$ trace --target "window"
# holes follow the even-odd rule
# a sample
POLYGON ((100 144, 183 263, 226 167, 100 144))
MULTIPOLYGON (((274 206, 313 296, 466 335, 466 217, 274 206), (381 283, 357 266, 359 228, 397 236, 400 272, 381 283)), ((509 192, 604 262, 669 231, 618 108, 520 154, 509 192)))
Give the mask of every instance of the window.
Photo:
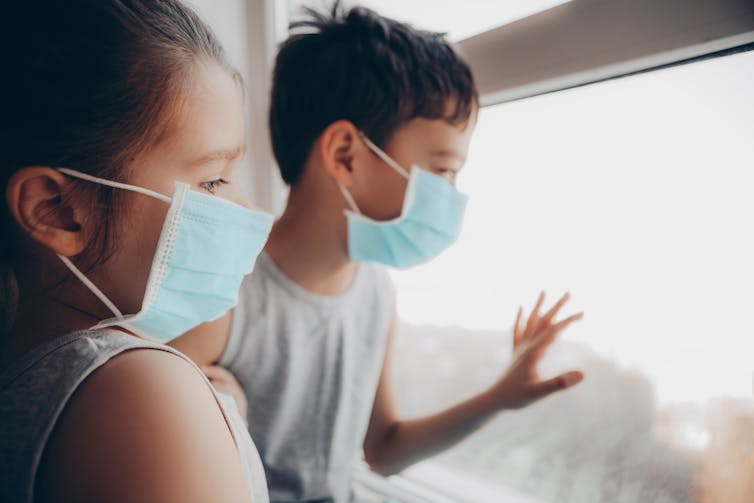
POLYGON ((495 27, 503 25, 569 1, 570 0, 508 0, 504 1, 494 0, 468 0, 461 2, 454 0, 413 0, 409 2, 402 0, 365 0, 345 2, 346 4, 363 5, 371 8, 385 16, 415 24, 423 29, 445 32, 451 40, 457 41, 495 27))
MULTIPOLYGON (((754 136, 754 52, 747 52, 484 108, 458 186, 471 196, 462 236, 454 247, 427 266, 393 274, 399 297, 400 333, 395 353, 400 410, 408 416, 432 412, 485 387, 502 372, 510 355, 509 329, 519 305, 531 307, 540 288, 554 297, 567 290, 573 293, 569 311, 585 310, 585 319, 567 331, 542 363, 542 374, 583 367, 588 379, 578 387, 519 412, 503 414, 458 447, 407 472, 407 477, 442 485, 445 473, 467 476, 486 491, 496 485, 549 501, 689 501, 700 479, 713 497, 708 501, 735 501, 716 492, 749 482, 751 456, 739 475, 723 475, 713 467, 742 453, 741 442, 754 442, 754 418, 751 398, 754 373, 754 200, 753 196, 754 136)), ((469 489, 458 500, 479 501, 469 489)))

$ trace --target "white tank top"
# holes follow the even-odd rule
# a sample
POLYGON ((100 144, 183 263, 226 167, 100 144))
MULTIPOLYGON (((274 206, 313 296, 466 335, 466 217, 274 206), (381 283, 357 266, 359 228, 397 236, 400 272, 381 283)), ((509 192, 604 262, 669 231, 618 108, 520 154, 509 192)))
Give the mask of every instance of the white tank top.
POLYGON ((361 453, 383 363, 388 330, 394 314, 395 300, 392 284, 385 270, 371 264, 360 264, 350 287, 337 296, 323 296, 306 291, 280 270, 264 251, 258 258, 254 271, 243 280, 238 304, 233 313, 231 334, 220 364, 231 370, 246 391, 250 432, 265 465, 271 501, 283 503, 321 501, 347 502, 351 488, 351 469, 361 453))
POLYGON ((201 371, 189 358, 171 347, 137 338, 116 330, 76 331, 55 339, 34 349, 15 362, 0 375, 0 500, 31 503, 35 500, 35 482, 42 455, 51 433, 67 403, 81 383, 95 370, 125 351, 137 349, 166 351, 184 359, 200 374, 212 391, 237 445, 247 483, 254 503, 269 503, 263 466, 233 399, 217 393, 201 371))

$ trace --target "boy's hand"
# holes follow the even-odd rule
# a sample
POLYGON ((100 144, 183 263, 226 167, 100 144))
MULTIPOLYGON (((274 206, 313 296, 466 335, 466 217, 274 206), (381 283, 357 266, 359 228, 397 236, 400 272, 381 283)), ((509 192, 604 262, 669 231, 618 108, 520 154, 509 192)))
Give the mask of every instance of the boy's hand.
POLYGON ((244 420, 248 425, 247 410, 247 399, 244 391, 232 373, 223 367, 216 365, 206 365, 201 367, 202 370, 215 388, 220 392, 232 397, 235 401, 240 414, 244 420))
POLYGON ((565 294, 547 313, 541 316, 539 312, 544 300, 544 291, 540 296, 528 320, 522 319, 522 308, 520 308, 513 329, 513 360, 505 375, 488 391, 495 407, 503 409, 521 408, 552 393, 571 387, 583 379, 583 373, 579 371, 568 372, 547 380, 540 380, 537 371, 537 365, 542 358, 546 350, 555 339, 559 332, 575 321, 582 318, 583 312, 573 315, 555 323, 554 317, 569 298, 569 294, 565 294))

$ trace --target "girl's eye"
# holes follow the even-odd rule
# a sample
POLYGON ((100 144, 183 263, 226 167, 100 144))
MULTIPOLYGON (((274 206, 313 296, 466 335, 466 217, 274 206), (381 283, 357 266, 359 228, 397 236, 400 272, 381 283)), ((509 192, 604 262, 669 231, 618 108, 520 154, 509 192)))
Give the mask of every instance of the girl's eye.
POLYGON ((216 189, 222 185, 230 184, 230 182, 224 179, 220 178, 215 180, 205 182, 201 182, 199 185, 205 190, 211 194, 215 194, 216 189))

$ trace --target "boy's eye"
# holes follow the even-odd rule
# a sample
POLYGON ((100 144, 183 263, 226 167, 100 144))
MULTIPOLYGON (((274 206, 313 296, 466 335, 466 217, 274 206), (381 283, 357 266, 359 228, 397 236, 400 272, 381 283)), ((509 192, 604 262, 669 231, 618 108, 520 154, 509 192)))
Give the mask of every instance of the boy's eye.
POLYGON ((432 170, 434 171, 434 173, 446 179, 451 182, 455 179, 456 173, 454 170, 445 168, 436 168, 432 170))
POLYGON ((215 194, 216 189, 222 185, 229 184, 230 182, 224 179, 220 178, 215 180, 204 182, 202 182, 198 185, 211 194, 215 194))

